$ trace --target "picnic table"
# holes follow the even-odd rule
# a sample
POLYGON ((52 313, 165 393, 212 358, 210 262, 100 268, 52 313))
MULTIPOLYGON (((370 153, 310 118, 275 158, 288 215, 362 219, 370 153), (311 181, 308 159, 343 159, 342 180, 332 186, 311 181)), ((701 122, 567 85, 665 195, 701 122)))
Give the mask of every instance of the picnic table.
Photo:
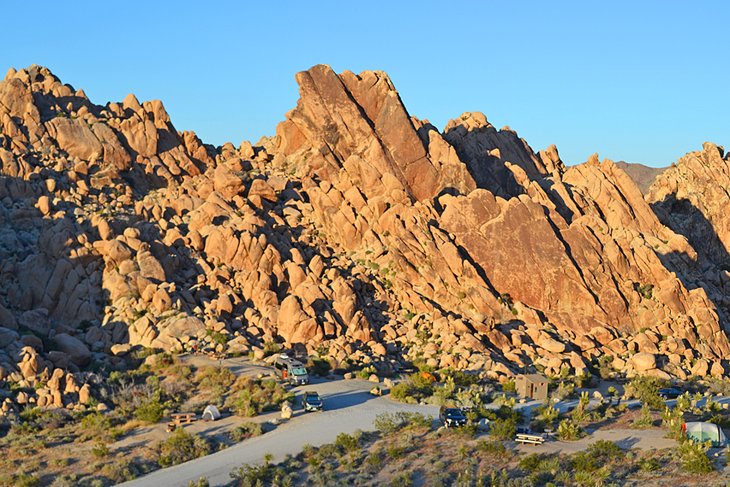
POLYGON ((543 435, 539 435, 524 433, 517 433, 515 440, 519 443, 525 444, 540 445, 544 443, 545 439, 543 435))
POLYGON ((197 420, 197 415, 194 413, 172 413, 171 416, 171 421, 167 425, 167 430, 172 431, 178 426, 184 424, 188 424, 192 423, 197 420))

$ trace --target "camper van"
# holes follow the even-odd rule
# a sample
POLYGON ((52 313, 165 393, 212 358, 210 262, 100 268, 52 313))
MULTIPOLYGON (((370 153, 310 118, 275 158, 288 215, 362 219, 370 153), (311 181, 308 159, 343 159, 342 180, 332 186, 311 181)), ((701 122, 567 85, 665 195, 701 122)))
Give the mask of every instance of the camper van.
POLYGON ((286 354, 280 354, 277 358, 274 364, 281 379, 289 382, 294 385, 303 385, 309 383, 308 373, 303 363, 290 357, 286 354))

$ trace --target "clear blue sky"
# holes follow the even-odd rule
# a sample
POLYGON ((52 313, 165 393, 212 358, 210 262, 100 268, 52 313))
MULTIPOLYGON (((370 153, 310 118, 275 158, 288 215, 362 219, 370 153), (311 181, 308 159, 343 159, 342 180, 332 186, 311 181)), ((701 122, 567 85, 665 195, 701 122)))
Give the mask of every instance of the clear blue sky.
POLYGON ((142 100, 162 99, 178 130, 195 130, 204 141, 218 145, 274 134, 275 126, 298 99, 294 73, 318 63, 329 63, 336 71, 378 69, 388 71, 411 114, 440 126, 465 111, 482 111, 497 128, 509 124, 537 150, 555 142, 567 164, 582 162, 593 152, 612 159, 664 166, 707 140, 730 145, 729 40, 730 1, 545 2, 393 2, 296 2, 134 1, 30 1, 3 0, 0 18, 0 69, 38 64, 49 66, 63 81, 84 90, 96 104, 119 100, 132 91, 142 100))

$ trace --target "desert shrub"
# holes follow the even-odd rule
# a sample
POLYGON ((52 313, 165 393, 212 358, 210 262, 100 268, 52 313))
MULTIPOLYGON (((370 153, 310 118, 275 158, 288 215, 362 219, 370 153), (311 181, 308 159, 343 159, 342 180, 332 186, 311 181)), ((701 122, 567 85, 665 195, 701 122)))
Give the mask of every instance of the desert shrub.
POLYGON ((598 440, 587 447, 586 453, 594 459, 599 465, 603 465, 622 460, 625 456, 625 452, 614 442, 606 440, 598 440))
POLYGON ((391 444, 387 445, 385 449, 385 453, 387 457, 392 460, 400 458, 404 456, 406 452, 406 448, 402 445, 395 444, 391 444))
POLYGON ((365 458, 364 463, 365 471, 370 474, 376 473, 382 469, 384 464, 383 459, 383 454, 382 450, 377 450, 372 452, 365 458))
POLYGON ((391 434, 407 427, 431 427, 432 420, 419 413, 414 413, 402 411, 392 413, 382 413, 377 415, 374 424, 375 428, 382 433, 386 435, 391 434))
POLYGON ((456 386, 463 388, 467 388, 478 383, 479 381, 479 377, 477 374, 468 372, 466 371, 450 369, 445 369, 439 373, 441 373, 442 378, 451 378, 456 386))
POLYGON ((668 436, 676 440, 680 440, 683 436, 682 430, 682 426, 684 422, 684 415, 682 411, 678 406, 672 409, 666 406, 662 416, 663 425, 668 428, 668 436))
POLYGON ((558 409, 549 402, 540 406, 534 410, 534 416, 536 420, 544 426, 549 427, 553 427, 558 418, 560 413, 558 409))
POLYGON ((625 389, 625 394, 627 397, 639 399, 644 405, 651 409, 662 409, 664 406, 664 402, 659 395, 658 390, 664 383, 657 378, 645 376, 639 376, 632 379, 625 389))
POLYGON ((164 415, 164 407, 160 402, 158 398, 151 398, 142 404, 134 410, 134 417, 139 420, 151 424, 159 422, 164 415))
POLYGON ((642 459, 639 463, 639 469, 643 472, 649 473, 658 471, 661 467, 660 461, 656 458, 650 458, 642 459))
POLYGON ((677 448, 676 453, 684 471, 688 473, 698 475, 710 473, 714 470, 714 465, 707 456, 707 452, 710 446, 709 442, 707 443, 698 443, 690 441, 683 441, 677 448))
POLYGON ((603 355, 598 358, 597 363, 597 367, 599 375, 603 380, 608 379, 612 377, 614 373, 614 369, 612 365, 614 357, 610 355, 603 355))
POLYGON ((264 355, 266 357, 276 354, 282 351, 282 345, 273 341, 268 341, 264 343, 263 349, 264 355))
POLYGON ((263 429, 261 423, 250 422, 246 422, 239 425, 230 432, 229 436, 232 441, 237 442, 263 434, 263 429))
POLYGON ((588 414, 587 409, 590 400, 587 392, 583 391, 580 396, 578 404, 575 409, 571 413, 571 417, 576 423, 580 423, 584 422, 588 418, 588 414))
POLYGON ((500 458, 509 456, 511 454, 507 449, 502 442, 497 441, 493 441, 479 440, 476 444, 476 449, 480 452, 484 454, 489 455, 500 458))
POLYGON ((650 409, 647 404, 643 404, 640 413, 640 415, 633 421, 632 426, 636 428, 643 429, 653 427, 654 419, 650 409))
POLYGON ((362 431, 357 431, 352 435, 345 433, 341 433, 337 436, 334 444, 338 448, 344 453, 358 450, 360 446, 360 441, 362 438, 362 431))
POLYGON ((104 442, 98 441, 92 448, 92 455, 96 458, 103 458, 109 455, 110 451, 108 446, 104 442))
MULTIPOLYGON (((35 475, 22 473, 18 473, 11 476, 9 480, 5 485, 11 485, 15 487, 34 487, 39 486, 41 482, 40 478, 35 475)), ((4 481, 8 480, 5 478, 0 478, 0 480, 4 481)))
POLYGON ((391 397, 402 402, 415 403, 426 399, 432 396, 434 392, 434 388, 433 379, 428 375, 424 373, 418 373, 410 375, 405 381, 395 385, 391 389, 391 397))
POLYGON ((557 434, 560 439, 566 441, 574 441, 579 439, 585 434, 581 427, 569 419, 565 419, 560 422, 557 430, 557 434))
POLYGON ((226 389, 232 386, 236 379, 236 377, 230 369, 224 367, 210 366, 199 368, 194 378, 194 382, 202 389, 213 389, 222 388, 226 389))
MULTIPOLYGON (((115 484, 133 480, 134 479, 145 473, 145 469, 133 461, 126 459, 121 459, 121 460, 105 465, 101 471, 103 475, 115 484)), ((77 483, 72 485, 78 485, 77 483)))
POLYGON ((560 401, 571 397, 575 395, 575 384, 571 382, 563 382, 565 381, 559 383, 557 387, 551 394, 551 399, 556 399, 560 401))
POLYGON ((210 337, 211 341, 216 344, 221 345, 226 345, 228 341, 229 336, 218 331, 210 330, 206 330, 206 336, 210 337))
POLYGON ((180 380, 186 380, 192 377, 193 373, 192 369, 188 366, 181 364, 176 364, 171 366, 168 372, 170 375, 180 380))
POLYGON ((556 474, 560 471, 560 463, 559 459, 556 455, 536 454, 531 454, 522 458, 519 463, 519 468, 530 474, 530 480, 532 481, 529 485, 545 485, 554 478, 556 474))
POLYGON ((158 447, 159 454, 158 463, 164 467, 175 465, 206 455, 210 453, 210 446, 205 440, 197 435, 189 433, 182 428, 177 428, 168 439, 160 443, 158 447))
POLYGON ((235 486, 241 487, 278 486, 289 486, 294 485, 294 476, 286 471, 283 467, 270 464, 267 460, 263 465, 253 466, 249 465, 245 465, 231 472, 230 476, 233 480, 235 486))
POLYGON ((373 374, 377 374, 377 369, 373 366, 372 365, 364 367, 356 373, 357 377, 363 379, 367 380, 373 374))
POLYGON ((499 440, 510 440, 515 437, 517 425, 517 421, 514 417, 507 418, 497 418, 489 422, 490 430, 490 435, 499 440))
POLYGON ((412 472, 402 472, 396 476, 392 479, 390 485, 393 487, 409 487, 413 485, 412 472))
POLYGON ((506 393, 516 393, 516 383, 514 379, 509 379, 502 383, 502 391, 506 393))
POLYGON ((192 481, 192 480, 188 482, 188 487, 209 487, 210 485, 209 481, 206 478, 202 477, 196 481, 192 481))
POLYGON ((290 402, 294 400, 294 394, 286 390, 279 382, 268 379, 257 379, 243 376, 237 379, 231 388, 231 393, 226 400, 226 405, 234 410, 237 415, 247 417, 255 416, 265 411, 278 409, 284 401, 290 402))
POLYGON ((326 360, 319 358, 312 358, 308 363, 308 370, 310 370, 312 374, 320 376, 327 376, 332 368, 331 364, 326 360))

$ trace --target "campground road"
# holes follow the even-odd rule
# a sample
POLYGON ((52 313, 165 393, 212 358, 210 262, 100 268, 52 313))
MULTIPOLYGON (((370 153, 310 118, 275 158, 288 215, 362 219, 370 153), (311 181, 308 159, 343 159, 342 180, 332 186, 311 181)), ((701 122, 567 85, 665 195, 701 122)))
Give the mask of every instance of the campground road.
MULTIPOLYGON (((246 440, 219 452, 179 465, 159 470, 120 485, 131 487, 186 487, 190 481, 196 481, 202 477, 206 478, 212 486, 221 486, 231 483, 230 472, 245 464, 254 465, 263 463, 265 455, 272 454, 274 463, 283 460, 286 455, 296 455, 307 445, 318 446, 333 442, 339 433, 352 433, 357 430, 373 430, 377 414, 404 411, 417 412, 435 418, 438 414, 438 407, 425 405, 411 405, 395 402, 386 397, 373 397, 368 391, 375 385, 367 380, 345 380, 320 381, 293 389, 299 399, 304 391, 316 390, 324 400, 325 412, 305 413, 297 406, 292 420, 279 425, 272 431, 260 436, 246 440)), ((619 442, 624 447, 635 447, 646 449, 670 447, 674 442, 663 438, 664 432, 659 431, 637 434, 637 430, 610 430, 593 432, 586 438, 577 442, 552 442, 543 446, 546 451, 559 451, 570 453, 584 449, 592 442, 601 439, 619 442)), ((238 375, 268 371, 263 367, 252 366, 244 359, 230 359, 221 364, 232 369, 238 375)), ((526 401, 515 406, 528 416, 532 409, 540 405, 541 401, 526 401)), ((564 400, 555 405, 563 413, 577 406, 579 400, 564 400)), ((639 400, 621 401, 630 408, 639 407, 639 400)), ((730 403, 730 397, 713 397, 714 401, 724 404, 730 403)), ((677 401, 667 400, 666 404, 672 408, 677 401)), ((595 407, 599 401, 591 399, 591 407, 595 407)), ((520 451, 530 451, 530 447, 521 446, 520 451)), ((486 407, 493 408, 498 407, 493 404, 486 407)), ((703 398, 700 405, 708 399, 703 398)))
POLYGON ((436 417, 439 409, 435 406, 409 405, 397 403, 385 397, 374 397, 368 392, 375 384, 362 380, 336 380, 295 388, 298 396, 305 390, 316 390, 324 400, 325 411, 313 413, 304 413, 299 409, 295 411, 295 417, 268 433, 242 442, 219 452, 179 465, 159 470, 121 485, 132 487, 186 487, 189 481, 196 481, 202 477, 207 478, 211 486, 221 486, 231 482, 230 472, 245 464, 261 464, 266 454, 273 454, 273 461, 280 461, 288 454, 297 455, 306 444, 316 446, 333 442, 339 433, 352 433, 357 430, 372 430, 374 421, 378 414, 389 412, 410 411, 436 417))

